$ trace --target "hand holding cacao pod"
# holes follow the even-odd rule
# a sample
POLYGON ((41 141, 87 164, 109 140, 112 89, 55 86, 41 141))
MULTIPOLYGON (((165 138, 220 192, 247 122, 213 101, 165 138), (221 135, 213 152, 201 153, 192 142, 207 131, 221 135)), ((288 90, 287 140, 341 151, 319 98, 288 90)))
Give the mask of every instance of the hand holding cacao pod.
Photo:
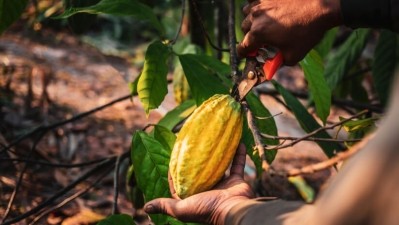
POLYGON ((177 136, 176 142, 173 149, 169 166, 170 174, 174 184, 174 188, 178 196, 183 199, 198 193, 209 190, 221 179, 232 160, 239 143, 242 133, 243 119, 241 105, 230 96, 217 94, 202 103, 193 113, 186 122, 177 136))

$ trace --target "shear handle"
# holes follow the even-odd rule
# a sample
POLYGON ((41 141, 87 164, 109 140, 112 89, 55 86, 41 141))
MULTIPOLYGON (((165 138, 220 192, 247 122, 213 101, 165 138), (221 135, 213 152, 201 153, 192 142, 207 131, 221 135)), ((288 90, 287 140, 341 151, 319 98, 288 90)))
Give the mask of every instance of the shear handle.
POLYGON ((266 60, 263 66, 263 71, 266 77, 266 80, 271 80, 274 75, 281 65, 282 65, 283 61, 283 57, 281 53, 282 52, 277 52, 277 54, 272 58, 266 60))

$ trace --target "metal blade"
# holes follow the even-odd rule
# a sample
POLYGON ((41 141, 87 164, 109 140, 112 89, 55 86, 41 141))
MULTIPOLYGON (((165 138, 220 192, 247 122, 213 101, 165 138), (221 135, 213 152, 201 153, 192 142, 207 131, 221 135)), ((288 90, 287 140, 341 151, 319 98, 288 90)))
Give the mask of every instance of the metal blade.
POLYGON ((254 71, 250 71, 249 74, 251 74, 244 79, 243 79, 238 86, 239 98, 240 96, 239 100, 242 101, 245 97, 251 90, 256 84, 258 80, 258 78, 254 71))

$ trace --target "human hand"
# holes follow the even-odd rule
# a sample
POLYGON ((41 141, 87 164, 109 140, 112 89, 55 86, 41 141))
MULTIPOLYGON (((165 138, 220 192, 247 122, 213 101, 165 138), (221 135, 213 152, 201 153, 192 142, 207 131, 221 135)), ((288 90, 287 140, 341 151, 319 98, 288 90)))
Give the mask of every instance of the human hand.
POLYGON ((292 0, 248 0, 249 4, 245 6, 243 10, 246 17, 242 23, 242 29, 246 34, 244 38, 237 48, 238 54, 243 57, 263 46, 270 46, 275 47, 281 51, 286 65, 294 65, 304 57, 321 39, 327 30, 342 23, 339 0, 308 0, 304 1, 292 0))
POLYGON ((197 222, 213 224, 223 224, 227 214, 232 207, 241 202, 253 198, 254 195, 250 187, 243 179, 244 174, 245 158, 246 151, 244 145, 240 144, 235 155, 230 171, 230 176, 223 179, 212 190, 200 193, 181 200, 176 194, 173 186, 173 182, 169 175, 169 185, 173 198, 163 198, 155 199, 149 202, 144 206, 144 210, 149 214, 160 213, 172 216, 184 222, 197 222))

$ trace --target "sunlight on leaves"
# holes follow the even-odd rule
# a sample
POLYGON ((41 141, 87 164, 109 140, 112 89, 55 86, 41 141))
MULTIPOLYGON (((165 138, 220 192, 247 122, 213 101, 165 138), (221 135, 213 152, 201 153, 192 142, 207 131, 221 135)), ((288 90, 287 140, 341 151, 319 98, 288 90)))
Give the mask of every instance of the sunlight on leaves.
POLYGON ((167 86, 167 79, 168 67, 166 62, 170 54, 169 48, 160 41, 154 41, 148 48, 146 53, 144 67, 137 84, 137 89, 138 95, 140 99, 147 114, 147 116, 151 109, 156 109, 161 104, 165 97, 168 91, 167 86))
POLYGON ((310 51, 306 56, 300 63, 300 65, 304 71, 305 77, 308 83, 310 94, 315 103, 316 108, 316 112, 319 117, 325 125, 328 115, 330 114, 331 100, 331 92, 326 82, 324 75, 324 69, 323 62, 319 54, 314 50, 310 51))

